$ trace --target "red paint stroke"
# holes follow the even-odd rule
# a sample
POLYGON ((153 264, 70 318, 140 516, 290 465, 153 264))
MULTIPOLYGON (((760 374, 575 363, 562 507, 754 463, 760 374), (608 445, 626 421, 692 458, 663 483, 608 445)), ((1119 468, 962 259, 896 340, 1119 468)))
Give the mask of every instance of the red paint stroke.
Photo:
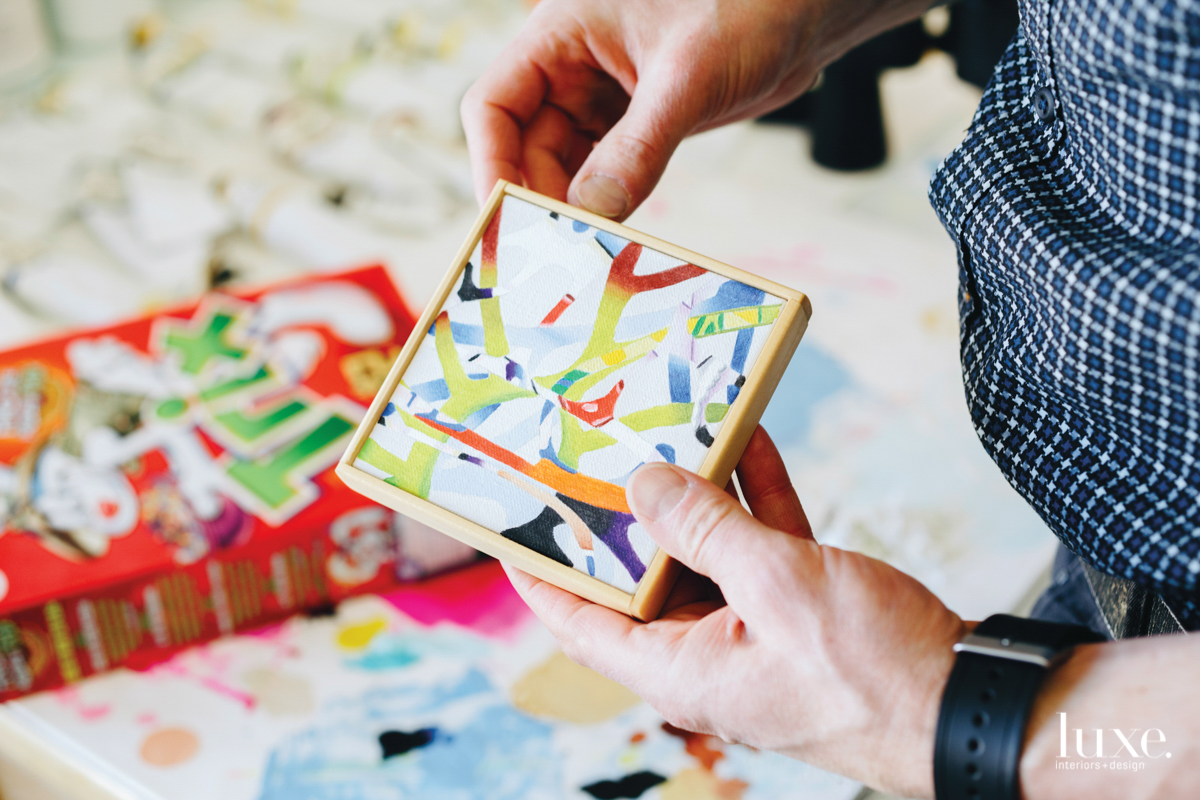
POLYGON ((496 287, 498 277, 497 270, 497 254, 502 206, 498 206, 483 235, 479 281, 478 286, 483 289, 496 287))
POLYGON ((492 638, 511 641, 532 616, 528 608, 512 587, 498 562, 489 562, 419 582, 385 594, 381 598, 421 625, 432 626, 441 622, 450 622, 492 638))
POLYGON ((568 496, 608 510, 630 513, 623 487, 584 475, 568 472, 547 459, 531 464, 516 454, 488 440, 471 430, 455 430, 423 417, 419 420, 434 430, 443 433, 549 487, 568 496))
POLYGON ((634 275, 634 269, 642 252, 642 246, 636 243, 629 243, 613 259, 608 279, 609 287, 615 288, 631 296, 640 292, 668 287, 689 279, 703 275, 705 271, 693 265, 687 264, 647 275, 634 275))
POLYGON ((712 747, 712 741, 716 738, 709 735, 684 730, 664 721, 662 729, 667 733, 683 740, 688 754, 695 758, 706 771, 712 772, 716 762, 726 757, 722 749, 712 747))
POLYGON ((558 320, 565 311, 575 300, 573 295, 567 293, 543 319, 540 323, 540 326, 551 326, 558 320))
POLYGON ((560 395, 559 399, 560 405, 572 415, 592 426, 598 428, 613 420, 615 404, 625 386, 624 380, 619 380, 605 396, 596 400, 586 401, 571 401, 560 395))

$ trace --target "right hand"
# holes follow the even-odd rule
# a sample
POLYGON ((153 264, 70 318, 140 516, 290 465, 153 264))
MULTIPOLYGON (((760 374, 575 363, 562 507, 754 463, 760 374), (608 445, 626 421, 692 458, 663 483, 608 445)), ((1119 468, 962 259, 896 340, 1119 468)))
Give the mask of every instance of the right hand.
POLYGON ((535 8, 522 31, 464 97, 462 119, 472 159, 475 188, 481 205, 500 178, 621 221, 649 195, 678 144, 688 135, 742 119, 756 117, 795 98, 811 86, 820 69, 857 44, 890 27, 921 15, 930 1, 887 0, 545 0, 535 8))

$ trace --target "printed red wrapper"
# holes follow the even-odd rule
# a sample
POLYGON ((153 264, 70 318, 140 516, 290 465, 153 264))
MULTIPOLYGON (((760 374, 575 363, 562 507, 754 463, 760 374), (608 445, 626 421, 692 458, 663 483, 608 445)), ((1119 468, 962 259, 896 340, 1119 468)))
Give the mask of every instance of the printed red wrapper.
POLYGON ((213 293, 193 304, 107 328, 73 334, 0 353, 0 701, 54 687, 115 667, 149 664, 192 644, 280 620, 297 611, 327 606, 353 594, 379 591, 474 558, 472 551, 366 500, 343 485, 332 470, 415 321, 382 266, 335 275, 309 278, 243 293, 213 293))

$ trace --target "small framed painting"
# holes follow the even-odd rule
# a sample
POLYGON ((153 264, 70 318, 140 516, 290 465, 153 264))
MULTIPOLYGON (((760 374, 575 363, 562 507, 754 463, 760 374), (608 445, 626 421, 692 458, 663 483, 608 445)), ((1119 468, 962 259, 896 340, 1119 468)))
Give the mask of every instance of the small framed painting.
POLYGON ((678 565, 657 547, 629 510, 624 490, 630 475, 645 462, 671 462, 722 485, 726 484, 807 325, 811 308, 805 295, 506 182, 500 182, 402 351, 337 468, 337 475, 362 494, 587 599, 645 620, 656 617, 678 573, 678 565))

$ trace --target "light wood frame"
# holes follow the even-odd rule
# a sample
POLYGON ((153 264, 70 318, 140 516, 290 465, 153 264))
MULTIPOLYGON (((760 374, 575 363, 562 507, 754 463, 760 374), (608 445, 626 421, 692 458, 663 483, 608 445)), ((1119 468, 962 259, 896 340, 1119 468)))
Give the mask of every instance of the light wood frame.
POLYGON ((515 197, 685 262, 764 291, 784 300, 784 306, 697 474, 723 487, 728 481, 807 326, 812 311, 808 298, 802 293, 639 232, 612 221, 504 181, 498 182, 449 270, 395 362, 336 468, 336 474, 351 488, 376 501, 454 537, 482 551, 579 596, 642 620, 655 619, 678 575, 680 565, 659 548, 633 595, 508 539, 435 504, 395 487, 353 465, 433 322, 459 282, 464 268, 505 195, 515 197))

